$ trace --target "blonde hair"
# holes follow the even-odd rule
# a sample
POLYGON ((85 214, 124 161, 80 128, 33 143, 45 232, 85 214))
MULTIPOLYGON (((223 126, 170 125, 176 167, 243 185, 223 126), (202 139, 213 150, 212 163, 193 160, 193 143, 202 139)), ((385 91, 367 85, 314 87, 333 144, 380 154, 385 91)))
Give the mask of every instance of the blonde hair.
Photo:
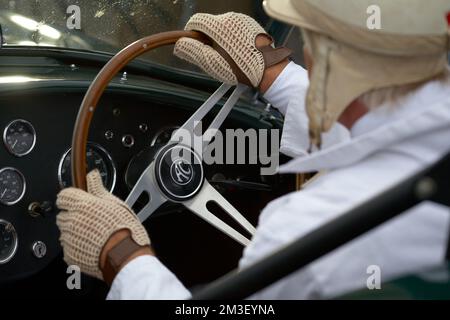
POLYGON ((418 82, 404 85, 387 87, 385 88, 375 89, 361 95, 357 100, 362 103, 370 110, 372 110, 384 104, 388 104, 393 105, 405 97, 412 92, 416 90, 423 85, 431 81, 439 81, 443 83, 448 83, 450 86, 450 70, 446 69, 445 71, 434 77, 418 82))

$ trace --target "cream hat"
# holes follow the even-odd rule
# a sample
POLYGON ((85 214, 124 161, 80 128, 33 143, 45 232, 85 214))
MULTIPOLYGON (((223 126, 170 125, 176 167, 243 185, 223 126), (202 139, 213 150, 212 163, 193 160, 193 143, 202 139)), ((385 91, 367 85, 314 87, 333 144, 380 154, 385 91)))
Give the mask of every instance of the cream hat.
POLYGON ((434 0, 430 1, 416 0, 265 0, 263 4, 265 11, 274 18, 301 27, 304 31, 311 48, 314 64, 306 102, 306 109, 308 113, 311 143, 321 146, 321 133, 328 131, 351 102, 363 94, 372 90, 424 81, 441 73, 447 68, 447 53, 450 48, 449 16, 450 12, 450 0, 434 0), (379 26, 373 29, 370 20, 374 13, 379 15, 379 26))

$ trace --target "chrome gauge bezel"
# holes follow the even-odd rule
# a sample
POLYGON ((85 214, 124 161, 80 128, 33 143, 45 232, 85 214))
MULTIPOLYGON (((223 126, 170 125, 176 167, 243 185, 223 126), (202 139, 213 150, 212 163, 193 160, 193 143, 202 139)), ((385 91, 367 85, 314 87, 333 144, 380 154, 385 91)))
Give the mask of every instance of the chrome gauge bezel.
POLYGON ((22 192, 17 200, 13 201, 4 201, 0 199, 0 203, 4 205, 11 206, 16 204, 20 201, 21 201, 25 194, 26 190, 26 181, 24 176, 18 169, 11 167, 5 167, 1 169, 0 170, 0 174, 4 173, 3 172, 8 170, 15 171, 19 176, 22 180, 23 185, 22 192))
POLYGON ((12 227, 12 234, 14 239, 14 243, 11 251, 6 258, 2 259, 0 259, 0 265, 8 263, 14 257, 16 253, 18 248, 18 244, 19 240, 18 239, 18 235, 16 230, 12 224, 6 220, 0 219, 0 224, 7 226, 7 225, 11 225, 12 227))
MULTIPOLYGON (((115 164, 113 159, 107 150, 99 144, 91 142, 87 142, 87 146, 98 150, 104 155, 105 155, 112 169, 112 176, 113 174, 111 189, 108 191, 113 192, 116 184, 117 175, 116 171, 117 172, 115 164)), ((62 169, 64 162, 65 159, 72 149, 73 148, 69 148, 62 156, 59 162, 58 169, 58 181, 60 188, 65 188, 62 178, 62 169)))
POLYGON ((3 132, 3 142, 5 147, 8 151, 8 152, 17 157, 23 157, 31 153, 35 147, 37 138, 36 131, 33 125, 29 121, 22 119, 15 119, 7 124, 3 132), (31 147, 26 152, 20 153, 15 152, 8 143, 7 140, 7 134, 10 127, 17 122, 21 122, 28 126, 31 129, 33 137, 33 142, 31 147))

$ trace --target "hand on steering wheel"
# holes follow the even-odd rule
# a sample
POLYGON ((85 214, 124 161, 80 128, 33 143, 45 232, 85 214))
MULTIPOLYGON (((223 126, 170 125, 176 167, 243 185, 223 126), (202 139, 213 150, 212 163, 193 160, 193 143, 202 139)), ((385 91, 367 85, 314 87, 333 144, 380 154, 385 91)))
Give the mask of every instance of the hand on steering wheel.
POLYGON ((242 245, 248 245, 256 229, 205 179, 202 158, 205 149, 214 137, 210 132, 217 132, 247 85, 261 88, 269 86, 264 80, 269 67, 287 59, 291 51, 284 48, 275 49, 271 46, 272 38, 251 18, 241 14, 229 13, 218 16, 203 14, 194 15, 186 27, 189 31, 177 31, 163 33, 141 39, 123 49, 110 60, 99 73, 90 86, 81 104, 73 135, 72 146, 72 176, 75 188, 64 189, 58 196, 58 205, 62 211, 56 220, 61 231, 61 241, 64 251, 64 258, 68 264, 78 264, 85 273, 111 282, 123 261, 124 256, 118 257, 117 252, 132 254, 126 257, 132 257, 146 248, 151 241, 141 223, 165 202, 170 201, 179 203, 242 245), (86 149, 89 127, 100 97, 114 76, 133 59, 154 48, 176 43, 174 54, 196 64, 212 76, 225 82, 174 134, 169 143, 158 151, 154 160, 142 173, 124 203, 106 191, 97 173, 90 173, 86 185, 86 149), (182 144, 186 133, 193 138, 196 127, 234 84, 235 89, 211 123, 200 145, 182 144), (249 237, 243 235, 212 213, 208 208, 209 202, 214 202, 248 232, 249 237), (148 195, 149 202, 135 215, 132 209, 144 193, 148 195), (116 237, 120 233, 127 233, 116 237), (240 38, 243 34, 248 36, 240 38))
MULTIPOLYGON (((127 198, 125 203, 132 208, 141 195, 146 192, 149 197, 149 202, 137 214, 140 221, 144 221, 159 207, 166 201, 178 202, 215 227, 243 245, 247 245, 250 240, 213 214, 207 207, 208 202, 213 202, 217 204, 247 231, 250 235, 254 235, 255 229, 242 214, 241 214, 217 191, 205 179, 201 160, 203 151, 213 137, 205 137, 201 150, 194 150, 184 145, 178 143, 181 130, 194 131, 194 124, 203 119, 232 86, 224 84, 213 94, 173 136, 170 142, 158 152, 155 160, 145 169, 127 198), (173 172, 182 168, 185 172, 184 180, 179 180, 173 172), (184 150, 184 157, 172 157, 180 150, 184 150), (186 162, 186 158, 195 159, 192 163, 186 162)), ((210 44, 211 40, 200 33, 192 31, 176 31, 159 34, 138 40, 121 51, 108 62, 94 80, 85 96, 81 105, 75 126, 72 144, 72 173, 75 187, 86 190, 86 146, 90 123, 100 97, 112 78, 130 61, 145 52, 164 45, 173 44, 182 37, 194 38, 210 44)), ((240 83, 210 125, 210 129, 219 128, 245 88, 240 83)))
POLYGON ((184 37, 177 41, 173 53, 180 58, 196 65, 212 77, 224 83, 232 85, 242 84, 261 89, 265 71, 271 67, 288 58, 293 51, 283 47, 274 49, 272 37, 251 17, 240 13, 230 12, 219 15, 200 13, 193 15, 186 25, 185 29, 200 32, 212 39, 212 43, 204 43, 195 39, 184 37))
POLYGON ((158 152, 154 161, 145 169, 127 198, 125 203, 132 208, 144 192, 148 195, 149 201, 138 213, 139 221, 144 221, 159 207, 166 201, 178 202, 215 227, 243 245, 247 245, 250 240, 213 214, 207 207, 208 202, 213 202, 220 207, 248 232, 251 237, 256 229, 218 192, 205 180, 202 161, 203 152, 214 136, 203 137, 201 146, 194 149, 179 142, 183 132, 188 131, 193 137, 196 124, 202 121, 214 106, 234 84, 236 88, 208 128, 218 130, 246 87, 243 83, 256 87, 260 85, 267 68, 284 60, 290 55, 291 51, 285 48, 274 49, 270 44, 274 41, 255 20, 245 15, 232 12, 216 16, 205 14, 195 14, 185 28, 193 31, 177 31, 163 33, 141 39, 126 47, 112 58, 99 73, 89 88, 82 102, 75 126, 72 144, 72 173, 75 187, 86 189, 86 146, 90 123, 100 97, 111 80, 125 65, 138 56, 152 49, 162 46, 176 43, 175 54, 196 64, 212 75, 226 82, 211 96, 173 136, 169 143, 158 152), (267 41, 262 47, 257 47, 256 38, 261 35, 265 36, 267 41), (221 68, 217 69, 216 62, 220 62, 221 68), (182 151, 183 156, 177 156, 182 151))

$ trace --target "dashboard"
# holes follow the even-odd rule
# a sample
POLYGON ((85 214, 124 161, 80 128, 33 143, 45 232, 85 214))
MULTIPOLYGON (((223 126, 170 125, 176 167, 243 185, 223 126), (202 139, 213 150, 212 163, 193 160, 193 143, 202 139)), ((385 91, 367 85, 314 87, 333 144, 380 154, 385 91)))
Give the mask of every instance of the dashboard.
MULTIPOLYGON (((0 229, 0 262, 1 278, 9 279, 38 270, 59 254, 58 233, 55 223, 57 211, 55 207, 56 194, 63 188, 71 186, 70 153, 72 130, 82 95, 74 93, 46 94, 31 92, 23 96, 17 96, 13 99, 1 97, 0 123, 3 133, 3 145, 0 154, 0 202, 1 206, 0 229)), ((103 181, 109 190, 119 195, 126 196, 127 188, 122 182, 128 162, 136 153, 154 140, 160 139, 164 133, 158 123, 177 124, 187 116, 182 112, 165 117, 164 106, 148 105, 142 101, 129 101, 126 96, 113 94, 105 97, 93 122, 87 152, 88 169, 96 168, 100 170, 103 181), (153 112, 158 113, 158 121, 152 116, 153 112)))
MULTIPOLYGON (((61 189, 71 186, 71 149, 72 132, 79 107, 92 77, 98 69, 83 68, 79 73, 67 72, 55 77, 22 83, 9 83, 0 87, 0 129, 3 135, 0 147, 0 286, 39 277, 65 276, 66 271, 62 262, 62 252, 59 242, 59 232, 55 222, 58 211, 55 204, 56 196, 61 189)), ((172 133, 190 117, 195 110, 211 93, 129 73, 127 83, 119 77, 113 81, 101 99, 90 128, 87 150, 87 165, 89 170, 96 168, 100 171, 105 186, 118 197, 125 199, 143 169, 150 163, 152 155, 170 139, 172 133), (130 168, 136 159, 140 159, 140 167, 137 171, 130 168)), ((186 285, 191 286, 209 281, 234 268, 242 252, 242 247, 179 206, 169 203, 158 210, 145 224, 159 258, 175 272, 186 285)), ((255 225, 261 209, 280 194, 292 190, 294 183, 290 178, 275 176, 261 179, 259 165, 205 165, 205 177, 255 225), (248 202, 249 197, 260 199, 257 204, 248 202)), ((223 128, 281 128, 283 118, 272 111, 268 111, 265 104, 241 101, 224 123, 223 128)))

